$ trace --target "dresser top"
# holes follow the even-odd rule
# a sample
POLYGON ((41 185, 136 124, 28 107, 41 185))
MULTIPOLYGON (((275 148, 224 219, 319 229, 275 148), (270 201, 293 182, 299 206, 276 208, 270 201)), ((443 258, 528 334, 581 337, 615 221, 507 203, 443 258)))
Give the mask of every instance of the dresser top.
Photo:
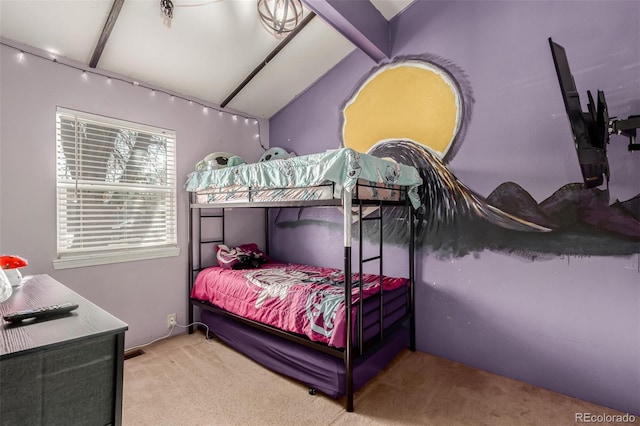
POLYGON ((21 286, 13 289, 13 293, 10 298, 0 304, 0 359, 8 358, 17 355, 22 355, 26 352, 48 349, 74 341, 104 335, 111 335, 121 333, 129 329, 126 324, 49 276, 45 275, 26 276, 21 286), (13 312, 66 303, 66 301, 80 305, 77 309, 62 316, 45 319, 31 319, 15 323, 5 322, 1 316, 13 312))

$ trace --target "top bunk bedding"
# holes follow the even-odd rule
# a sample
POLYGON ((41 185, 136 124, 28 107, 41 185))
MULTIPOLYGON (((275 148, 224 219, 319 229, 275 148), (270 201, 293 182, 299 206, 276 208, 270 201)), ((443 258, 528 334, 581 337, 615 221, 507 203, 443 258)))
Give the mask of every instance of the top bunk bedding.
POLYGON ((358 152, 348 148, 342 148, 321 153, 210 170, 206 169, 193 171, 189 176, 186 186, 187 191, 196 193, 195 205, 238 205, 249 204, 260 205, 274 203, 298 203, 303 204, 331 200, 340 200, 345 190, 351 192, 354 198, 364 200, 399 201, 409 200, 415 209, 421 206, 417 190, 422 181, 417 170, 413 167, 358 152))

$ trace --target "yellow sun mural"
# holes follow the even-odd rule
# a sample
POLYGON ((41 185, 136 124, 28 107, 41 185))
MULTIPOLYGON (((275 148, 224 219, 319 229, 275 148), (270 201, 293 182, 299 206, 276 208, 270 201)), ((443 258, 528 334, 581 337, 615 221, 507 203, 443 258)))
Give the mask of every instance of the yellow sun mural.
POLYGON ((378 143, 392 139, 401 139, 410 140, 425 146, 441 159, 446 155, 460 127, 461 118, 460 107, 461 103, 459 91, 449 75, 441 69, 429 63, 417 61, 405 61, 384 66, 369 77, 351 99, 347 102, 343 111, 343 141, 345 146, 365 153, 378 143))

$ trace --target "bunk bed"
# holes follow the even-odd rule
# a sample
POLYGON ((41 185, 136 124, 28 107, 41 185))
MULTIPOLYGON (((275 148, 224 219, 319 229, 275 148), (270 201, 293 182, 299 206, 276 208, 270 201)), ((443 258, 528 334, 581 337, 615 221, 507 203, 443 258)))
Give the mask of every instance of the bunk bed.
POLYGON ((188 304, 189 323, 193 324, 196 309, 211 332, 230 346, 268 368, 306 384, 312 394, 317 390, 335 398, 345 396, 345 410, 353 411, 353 393, 384 368, 400 352, 408 347, 415 351, 414 256, 414 209, 421 205, 416 189, 423 182, 415 168, 343 148, 310 155, 216 169, 200 169, 190 174, 186 186, 189 196, 188 233, 189 237, 188 304), (269 229, 275 216, 271 209, 310 206, 336 206, 342 209, 343 227, 344 268, 340 270, 283 263, 269 258, 269 229), (225 246, 225 210, 244 207, 264 209, 266 251, 261 253, 255 244, 241 247, 262 260, 249 269, 232 269, 218 265, 205 266, 204 255, 225 246), (383 276, 383 220, 386 211, 402 213, 410 236, 406 279, 383 276), (379 255, 367 258, 363 254, 364 222, 377 226, 379 255), (259 280, 276 270, 279 278, 284 273, 291 274, 285 289, 269 287, 273 283, 259 280), (221 238, 203 237, 204 220, 219 220, 221 238), (277 304, 277 315, 265 315, 259 310, 274 299, 277 304), (357 265, 352 259, 353 229, 358 226, 357 265), (281 307, 286 299, 296 299, 307 307, 281 307), (364 273, 367 262, 378 262, 377 274, 364 273), (227 283, 240 282, 237 287, 226 290, 227 283), (373 207, 376 213, 368 215, 364 209, 373 207), (290 321, 282 318, 293 316, 292 311, 300 314, 290 321), (219 294, 229 292, 230 301, 219 294), (299 296, 293 289, 303 291, 299 296))

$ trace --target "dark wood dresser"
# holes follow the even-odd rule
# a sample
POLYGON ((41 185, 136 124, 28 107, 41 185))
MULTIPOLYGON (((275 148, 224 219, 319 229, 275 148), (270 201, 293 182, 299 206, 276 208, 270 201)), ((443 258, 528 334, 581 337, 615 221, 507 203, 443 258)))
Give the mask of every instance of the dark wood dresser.
POLYGON ((12 312, 72 302, 80 305, 76 310, 58 317, 47 319, 31 319, 16 323, 9 323, 0 318, 0 425, 122 425, 123 364, 124 358, 124 334, 129 326, 47 275, 25 277, 23 285, 14 289, 12 296, 0 305, 0 316, 12 312))

